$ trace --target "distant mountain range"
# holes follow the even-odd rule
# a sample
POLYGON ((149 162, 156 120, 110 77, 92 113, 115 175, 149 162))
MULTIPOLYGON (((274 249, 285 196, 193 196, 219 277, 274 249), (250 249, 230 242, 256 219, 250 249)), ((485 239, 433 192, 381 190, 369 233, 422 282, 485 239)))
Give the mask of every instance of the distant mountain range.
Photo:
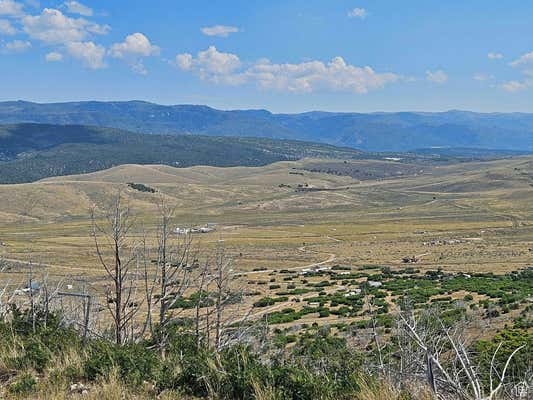
POLYGON ((162 134, 188 134, 214 136, 258 137, 309 141, 362 149, 368 151, 405 151, 436 146, 518 150, 533 151, 533 114, 519 113, 491 113, 487 114, 462 111, 452 111, 437 113, 415 112, 383 113, 345 113, 311 112, 299 114, 273 114, 265 110, 249 110, 221 111, 205 106, 187 105, 165 106, 140 101, 120 102, 81 102, 42 104, 20 101, 0 103, 0 124, 28 123, 69 124, 117 128, 141 133, 162 134))
POLYGON ((14 125, 0 125, 0 183, 20 183, 34 181, 45 177, 93 172, 123 164, 163 164, 182 167, 197 165, 224 166, 261 166, 278 161, 295 160, 308 157, 352 159, 361 157, 363 153, 352 148, 339 148, 331 145, 285 140, 276 140, 264 138, 214 137, 199 135, 148 135, 110 128, 64 125, 36 124, 16 124, 14 125))

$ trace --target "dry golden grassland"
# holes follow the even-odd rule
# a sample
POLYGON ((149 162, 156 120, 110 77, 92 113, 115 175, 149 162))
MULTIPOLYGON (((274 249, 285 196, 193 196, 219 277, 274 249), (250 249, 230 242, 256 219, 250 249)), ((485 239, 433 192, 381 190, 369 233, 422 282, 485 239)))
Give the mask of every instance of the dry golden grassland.
MULTIPOLYGON (((92 239, 89 211, 94 206, 103 210, 120 189, 135 218, 136 234, 155 231, 158 200, 163 196, 167 203, 176 205, 176 226, 199 226, 210 222, 217 223, 216 232, 196 235, 196 243, 206 253, 221 239, 235 262, 235 271, 241 273, 239 284, 260 294, 246 298, 250 303, 271 292, 272 278, 284 288, 288 283, 281 280, 279 271, 286 268, 295 273, 318 264, 327 266, 348 265, 354 268, 369 265, 403 268, 402 258, 406 256, 419 258, 415 267, 423 271, 441 268, 445 271, 505 273, 533 264, 533 159, 527 157, 481 163, 465 163, 440 167, 420 167, 415 174, 399 175, 394 178, 359 181, 349 177, 306 171, 306 164, 319 165, 321 160, 283 162, 259 168, 230 168, 196 167, 181 169, 164 166, 125 165, 92 174, 52 178, 30 184, 0 186, 0 255, 6 259, 37 264, 35 271, 46 273, 50 279, 76 282, 83 277, 98 291, 105 273, 97 260, 92 239), (142 192, 128 187, 127 182, 140 183, 155 189, 157 193, 142 192), (456 240, 451 244, 427 245, 434 240, 456 240), (298 191, 299 186, 316 190, 298 191)), ((0 276, 15 285, 26 280, 27 270, 20 264, 0 276)), ((373 168, 395 169, 395 163, 369 161, 373 168)), ((288 306, 282 303, 264 310, 268 312, 288 306)), ((364 168, 364 162, 358 161, 358 168, 364 168)))

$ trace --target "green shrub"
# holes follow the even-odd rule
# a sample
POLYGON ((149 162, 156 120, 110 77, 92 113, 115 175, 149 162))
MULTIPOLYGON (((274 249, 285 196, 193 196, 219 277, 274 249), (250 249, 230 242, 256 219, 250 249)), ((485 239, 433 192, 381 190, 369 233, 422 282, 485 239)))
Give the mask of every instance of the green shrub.
POLYGON ((37 382, 34 376, 28 373, 20 376, 12 383, 8 387, 8 391, 13 394, 18 395, 26 395, 31 393, 35 391, 37 387, 37 382))
POLYGON ((46 367, 52 356, 51 351, 37 338, 32 337, 25 343, 24 348, 24 353, 15 360, 16 364, 21 368, 32 368, 38 371, 43 371, 46 367))
POLYGON ((127 183, 128 186, 133 189, 141 192, 154 193, 156 193, 156 190, 143 184, 137 183, 127 183))
POLYGON ((475 349, 477 356, 477 361, 480 366, 480 370, 483 376, 488 379, 490 371, 490 366, 494 355, 499 346, 495 359, 496 370, 501 371, 511 353, 521 346, 525 346, 513 357, 509 366, 508 376, 521 377, 527 376, 528 372, 531 367, 531 355, 533 351, 533 333, 529 332, 525 329, 518 329, 505 329, 497 334, 490 340, 483 340, 476 342, 475 349))
POLYGON ((148 350, 146 345, 142 343, 119 346, 105 342, 96 342, 90 347, 88 357, 84 364, 85 377, 90 380, 94 380, 101 376, 107 376, 113 368, 116 368, 120 376, 124 381, 134 385, 139 385, 144 381, 151 381, 157 376, 161 361, 158 354, 153 350, 148 350))
POLYGON ((278 302, 284 302, 288 301, 288 297, 280 297, 276 298, 268 297, 263 297, 254 303, 253 306, 257 308, 265 307, 273 305, 277 303, 278 302))

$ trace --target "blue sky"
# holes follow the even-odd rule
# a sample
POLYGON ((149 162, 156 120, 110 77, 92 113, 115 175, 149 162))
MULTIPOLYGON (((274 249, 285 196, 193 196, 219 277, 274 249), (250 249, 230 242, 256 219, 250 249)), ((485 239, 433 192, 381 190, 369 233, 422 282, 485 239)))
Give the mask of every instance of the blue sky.
POLYGON ((378 111, 467 109, 477 111, 533 111, 533 2, 512 0, 405 0, 172 0, 98 0, 92 1, 0 0, 0 100, 21 99, 42 102, 86 100, 145 100, 165 104, 205 104, 221 109, 264 108, 277 112, 297 112, 313 110, 344 111, 378 111))

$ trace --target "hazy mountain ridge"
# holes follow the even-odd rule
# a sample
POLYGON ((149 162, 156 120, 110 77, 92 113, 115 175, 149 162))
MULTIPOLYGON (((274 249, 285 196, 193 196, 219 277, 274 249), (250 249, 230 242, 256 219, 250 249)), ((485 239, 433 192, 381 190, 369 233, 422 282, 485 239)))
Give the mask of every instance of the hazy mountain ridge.
POLYGON ((164 106, 140 101, 118 102, 82 102, 41 104, 19 101, 0 103, 0 123, 10 124, 22 122, 109 127, 144 133, 175 134, 196 134, 212 136, 236 136, 304 140, 358 148, 369 151, 403 151, 434 146, 465 147, 520 150, 533 150, 533 114, 521 113, 478 113, 454 110, 440 113, 424 112, 374 113, 367 114, 355 113, 310 112, 299 114, 274 114, 264 110, 248 110, 220 111, 207 106, 187 105, 164 106))

